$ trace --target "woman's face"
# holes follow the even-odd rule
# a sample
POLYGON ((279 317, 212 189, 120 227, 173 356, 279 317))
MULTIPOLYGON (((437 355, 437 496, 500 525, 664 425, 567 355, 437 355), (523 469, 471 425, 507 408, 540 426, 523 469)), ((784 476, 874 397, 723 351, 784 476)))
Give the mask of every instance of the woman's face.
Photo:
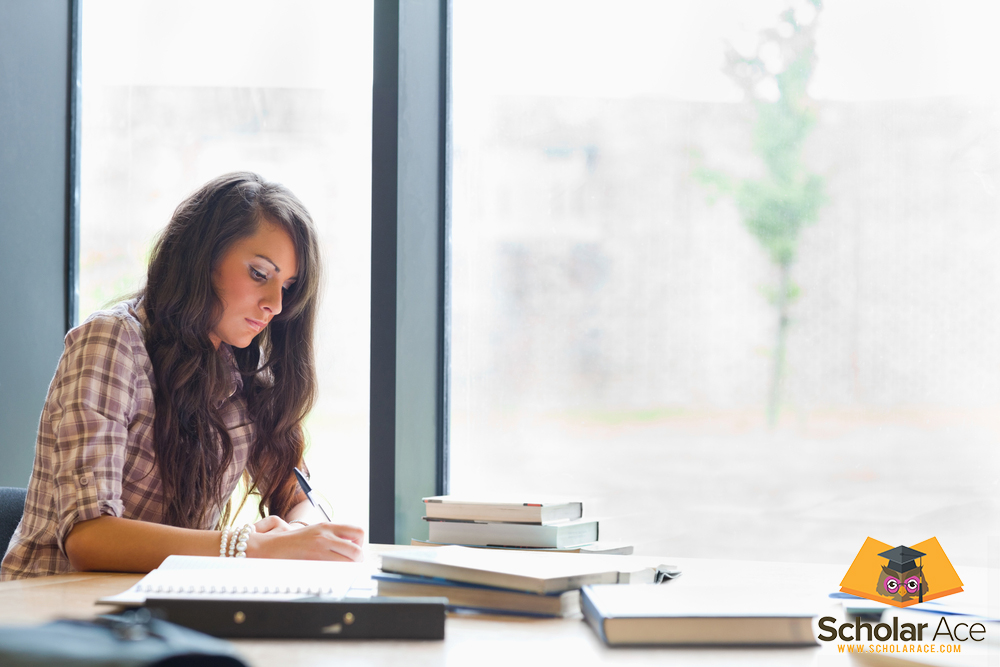
POLYGON ((255 234, 237 242, 224 254, 213 272, 213 284, 223 307, 221 319, 209 336, 217 348, 221 341, 238 348, 246 348, 252 341, 282 309, 283 292, 295 282, 297 274, 297 259, 292 239, 283 227, 264 220, 255 234))

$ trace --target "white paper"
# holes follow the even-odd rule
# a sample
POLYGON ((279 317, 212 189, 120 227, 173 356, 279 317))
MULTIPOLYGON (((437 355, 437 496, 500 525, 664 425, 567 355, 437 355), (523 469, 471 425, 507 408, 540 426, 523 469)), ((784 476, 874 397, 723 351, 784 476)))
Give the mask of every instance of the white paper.
POLYGON ((266 559, 244 559, 190 556, 170 556, 163 563, 128 590, 116 595, 98 599, 97 604, 142 605, 147 597, 197 599, 247 599, 288 600, 319 596, 330 598, 344 597, 354 585, 362 587, 369 578, 373 567, 365 563, 266 559))

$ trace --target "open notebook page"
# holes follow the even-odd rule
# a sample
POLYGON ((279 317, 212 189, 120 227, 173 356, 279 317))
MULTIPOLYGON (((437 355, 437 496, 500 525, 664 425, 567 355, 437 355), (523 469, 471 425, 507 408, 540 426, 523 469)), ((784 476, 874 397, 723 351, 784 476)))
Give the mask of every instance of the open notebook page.
POLYGON ((116 595, 100 598, 96 604, 128 605, 142 605, 147 597, 167 598, 252 599, 289 600, 319 596, 336 598, 345 596, 352 587, 365 588, 373 570, 373 565, 365 563, 268 559, 244 559, 172 555, 128 590, 116 595))

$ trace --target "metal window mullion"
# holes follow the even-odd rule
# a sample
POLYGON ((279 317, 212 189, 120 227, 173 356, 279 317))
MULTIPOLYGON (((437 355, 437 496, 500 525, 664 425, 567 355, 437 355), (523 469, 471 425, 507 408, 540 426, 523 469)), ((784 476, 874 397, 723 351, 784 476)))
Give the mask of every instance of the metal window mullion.
POLYGON ((80 225, 81 147, 82 125, 82 0, 70 0, 70 12, 68 46, 69 58, 67 84, 67 136, 66 231, 66 263, 65 274, 66 286, 65 315, 67 331, 77 325, 79 316, 80 225))
POLYGON ((451 10, 447 0, 377 0, 375 7, 372 180, 372 271, 370 439, 370 540, 403 543, 426 534, 420 497, 441 493, 447 486, 447 324, 448 72, 448 17, 451 10))

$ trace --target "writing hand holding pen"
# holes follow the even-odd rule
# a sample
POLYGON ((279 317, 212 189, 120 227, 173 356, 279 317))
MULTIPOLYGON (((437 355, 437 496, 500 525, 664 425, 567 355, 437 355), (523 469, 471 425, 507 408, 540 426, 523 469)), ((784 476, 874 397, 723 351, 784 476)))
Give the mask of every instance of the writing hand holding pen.
POLYGON ((308 525, 301 521, 304 527, 294 530, 283 520, 275 515, 258 522, 258 532, 251 534, 246 552, 248 557, 264 557, 294 559, 340 560, 363 561, 364 530, 359 527, 332 523, 329 514, 316 500, 312 489, 302 472, 296 468, 295 473, 297 481, 311 504, 319 509, 325 518, 325 522, 308 525))

